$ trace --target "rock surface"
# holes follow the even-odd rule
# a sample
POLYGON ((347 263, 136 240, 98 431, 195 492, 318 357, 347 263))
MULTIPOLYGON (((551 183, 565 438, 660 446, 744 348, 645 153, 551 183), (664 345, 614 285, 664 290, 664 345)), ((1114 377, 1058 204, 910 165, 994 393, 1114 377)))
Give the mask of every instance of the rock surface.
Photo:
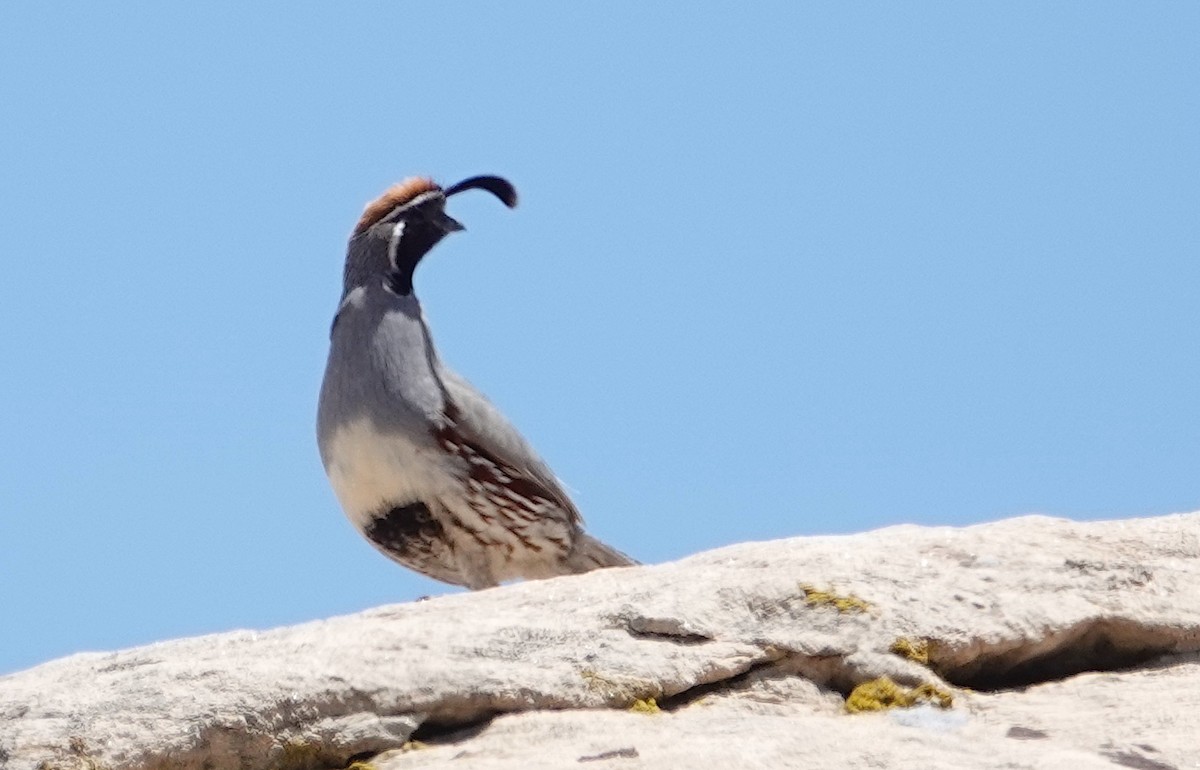
POLYGON ((961 529, 902 526, 855 536, 808 538, 738 545, 668 564, 608 571, 462 594, 265 632, 243 631, 167 642, 121 652, 77 655, 0 678, 0 766, 7 770, 178 768, 185 770, 341 768, 358 759, 377 768, 690 768, 718 764, 725 767, 1132 768, 1147 770, 1200 766, 1200 513, 1088 524, 1032 516, 961 529), (916 698, 917 706, 850 714, 846 704, 880 705, 887 686, 916 698))

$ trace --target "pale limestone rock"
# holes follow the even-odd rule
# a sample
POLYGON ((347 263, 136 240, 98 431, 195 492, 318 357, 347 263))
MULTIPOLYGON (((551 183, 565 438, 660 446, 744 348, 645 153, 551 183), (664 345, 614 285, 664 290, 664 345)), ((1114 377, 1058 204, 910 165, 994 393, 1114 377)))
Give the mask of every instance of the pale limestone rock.
POLYGON ((265 632, 237 632, 168 642, 115 653, 78 655, 0 678, 0 765, 6 770, 167 767, 200 770, 341 767, 351 758, 371 758, 377 768, 721 767, 1134 768, 1162 770, 1200 765, 1200 513, 1148 519, 1086 524, 1030 516, 962 529, 903 526, 860 535, 742 544, 660 566, 605 571, 441 598, 265 632), (843 697, 856 685, 883 675, 905 686, 927 684, 954 693, 953 709, 923 706, 871 714, 846 714, 843 697), (629 706, 653 697, 663 713, 630 713, 629 706), (889 651, 927 652, 928 667, 889 651))

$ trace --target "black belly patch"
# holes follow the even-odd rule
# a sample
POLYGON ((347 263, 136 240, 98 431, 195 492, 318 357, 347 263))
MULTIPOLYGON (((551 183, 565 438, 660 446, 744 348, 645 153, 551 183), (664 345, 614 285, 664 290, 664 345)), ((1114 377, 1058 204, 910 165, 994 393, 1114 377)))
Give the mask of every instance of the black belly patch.
POLYGON ((427 505, 421 501, 394 507, 374 518, 365 531, 366 536, 374 543, 384 549, 399 554, 418 553, 427 552, 431 542, 444 543, 445 537, 441 524, 433 517, 427 505))
POLYGON ((452 539, 448 538, 442 524, 431 512, 429 507, 423 502, 416 502, 384 509, 362 530, 366 537, 381 551, 395 561, 430 577, 448 583, 462 585, 452 539))

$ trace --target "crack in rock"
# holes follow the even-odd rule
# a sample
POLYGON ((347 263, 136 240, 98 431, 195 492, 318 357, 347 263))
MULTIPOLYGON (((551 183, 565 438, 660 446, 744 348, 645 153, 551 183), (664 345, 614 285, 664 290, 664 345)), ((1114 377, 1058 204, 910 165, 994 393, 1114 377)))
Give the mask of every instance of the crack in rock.
POLYGON ((1126 750, 1114 750, 1110 751, 1104 751, 1100 753, 1117 765, 1138 770, 1179 770, 1175 765, 1148 758, 1137 752, 1126 750))
POLYGON ((600 761, 618 758, 638 758, 640 755, 634 746, 606 751, 593 755, 580 756, 576 761, 582 763, 587 762, 600 761))
POLYGON ((677 644, 692 645, 708 643, 714 641, 713 637, 690 627, 683 619, 672 617, 652 617, 635 613, 629 613, 614 619, 617 625, 636 638, 666 641, 677 644))
POLYGON ((1097 618, 1051 632, 1039 639, 1011 640, 991 644, 981 641, 955 649, 930 639, 928 655, 930 668, 954 685, 984 692, 1015 689, 1064 679, 1080 673, 1130 670, 1168 654, 1192 652, 1200 648, 1200 633, 1193 629, 1170 626, 1151 626, 1120 618, 1097 618))

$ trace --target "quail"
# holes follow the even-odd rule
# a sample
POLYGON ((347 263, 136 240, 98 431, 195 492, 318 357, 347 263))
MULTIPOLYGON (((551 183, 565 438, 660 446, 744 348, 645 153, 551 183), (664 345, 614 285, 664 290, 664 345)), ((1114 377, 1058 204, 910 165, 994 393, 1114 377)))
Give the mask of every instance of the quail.
POLYGON ((511 208, 516 205, 516 190, 505 178, 478 175, 443 189, 427 178, 410 178, 389 188, 366 208, 349 238, 340 303, 330 333, 330 349, 319 399, 317 427, 320 454, 331 485, 348 518, 373 545, 392 560, 432 578, 478 591, 515 578, 537 579, 637 563, 584 532, 581 515, 549 468, 505 417, 484 395, 441 362, 413 287, 413 272, 423 257, 446 235, 464 228, 444 211, 448 197, 473 188, 490 192, 511 208))

